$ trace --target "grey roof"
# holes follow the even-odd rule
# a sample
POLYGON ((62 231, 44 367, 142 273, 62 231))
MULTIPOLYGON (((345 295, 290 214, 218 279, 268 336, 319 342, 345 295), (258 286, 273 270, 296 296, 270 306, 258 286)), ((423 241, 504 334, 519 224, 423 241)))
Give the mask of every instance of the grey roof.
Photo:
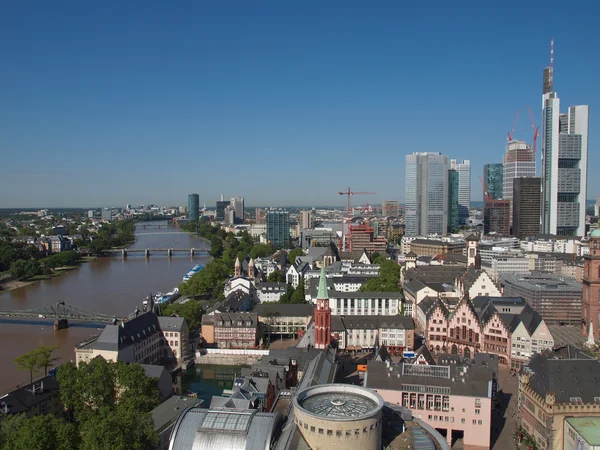
POLYGON ((163 366, 157 365, 144 364, 140 364, 144 371, 146 376, 149 378, 159 378, 165 373, 169 374, 168 370, 163 366))
POLYGON ((467 364, 460 365, 452 364, 445 366, 449 368, 448 377, 439 377, 420 374, 403 374, 403 366, 413 367, 424 373, 435 371, 438 366, 419 366, 403 363, 390 365, 391 370, 383 363, 375 361, 369 361, 367 375, 365 379, 366 387, 373 389, 403 390, 403 385, 410 385, 444 387, 449 388, 451 395, 458 395, 489 398, 491 391, 490 384, 494 377, 493 371, 486 367, 467 364), (462 376, 461 371, 466 366, 466 373, 462 376))
POLYGON ((151 411, 155 431, 159 431, 170 424, 176 421, 176 420, 184 409, 191 407, 198 406, 204 401, 200 399, 191 397, 177 395, 171 397, 159 405, 151 411))
POLYGON ((314 311, 314 305, 310 304, 286 304, 269 302, 255 305, 251 312, 255 313, 259 316, 265 316, 272 315, 284 317, 303 317, 312 316, 314 311))
POLYGON ((522 290, 531 292, 536 291, 554 291, 559 290, 562 294, 567 292, 578 295, 582 292, 582 284, 573 279, 566 278, 556 274, 537 271, 530 272, 517 274, 507 273, 501 274, 501 284, 506 287, 512 285, 517 286, 522 290))
POLYGON ((435 297, 426 296, 418 303, 418 307, 423 311, 427 318, 428 312, 432 309, 434 304, 436 304, 436 303, 438 299, 435 297))
POLYGON ((332 315, 331 318, 331 331, 334 332, 338 331, 339 332, 343 332, 345 331, 345 327, 341 316, 336 315, 332 315))
POLYGON ((238 327, 237 322, 242 321, 244 322, 243 326, 248 327, 254 327, 258 326, 258 317, 256 313, 217 313, 212 316, 212 319, 215 326, 220 327, 238 327))
POLYGON ((175 425, 171 438, 169 449, 174 450, 218 449, 225 450, 263 450, 268 447, 277 431, 282 416, 278 413, 262 413, 254 410, 218 409, 209 410, 198 408, 190 408, 183 412, 175 425))
POLYGON ((405 280, 417 279, 425 284, 437 282, 438 283, 454 284, 456 278, 462 276, 465 272, 465 268, 459 265, 426 265, 422 266, 418 266, 415 268, 409 269, 405 271, 405 280))
POLYGON ((31 407, 54 396, 58 396, 59 388, 57 381, 52 377, 46 376, 42 378, 12 391, 0 397, 0 401, 1 409, 8 408, 8 414, 26 413, 31 407))
POLYGON ((471 302, 476 313, 481 323, 486 324, 493 316, 496 312, 507 330, 511 333, 518 327, 519 323, 523 324, 530 335, 532 335, 543 320, 541 316, 521 297, 501 297, 477 296, 471 302), (503 307, 510 307, 519 311, 512 313, 501 312, 503 307))
POLYGON ((298 391, 311 386, 332 383, 334 379, 336 367, 335 360, 335 350, 320 350, 314 358, 312 358, 305 368, 301 379, 297 389, 298 391))
POLYGON ((210 409, 220 408, 241 409, 252 409, 252 399, 244 397, 243 398, 231 396, 228 397, 224 396, 213 396, 210 405, 210 409))
POLYGON ((158 321, 162 331, 167 331, 182 332, 187 326, 186 320, 182 317, 166 316, 159 316, 158 321))
POLYGON ((600 361, 590 357, 577 348, 569 345, 555 350, 547 350, 533 356, 523 371, 530 374, 529 386, 543 398, 550 392, 555 394, 556 402, 561 403, 570 403, 571 399, 578 398, 584 403, 595 403, 595 397, 600 397, 600 361))
POLYGON ((275 290, 280 290, 284 292, 286 291, 287 287, 287 283, 285 282, 262 282, 260 286, 260 290, 262 291, 275 290))
POLYGON ((421 345, 415 352, 416 357, 422 355, 429 365, 436 365, 436 362, 431 353, 427 345, 421 345))
POLYGON ((116 351, 142 342, 152 335, 161 331, 158 318, 153 312, 146 312, 131 320, 123 322, 119 325, 107 325, 96 340, 84 344, 79 348, 88 348, 100 350, 105 350, 116 351))

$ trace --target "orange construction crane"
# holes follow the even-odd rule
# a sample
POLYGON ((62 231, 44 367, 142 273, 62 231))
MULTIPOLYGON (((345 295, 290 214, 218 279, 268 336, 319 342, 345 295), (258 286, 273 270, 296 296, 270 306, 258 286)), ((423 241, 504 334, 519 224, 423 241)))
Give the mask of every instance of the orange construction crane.
POLYGON ((514 139, 514 135, 518 119, 520 111, 519 109, 516 114, 515 121, 514 119, 513 127, 511 132, 508 132, 508 142, 510 142, 514 139))
POLYGON ((536 127, 530 108, 527 106, 528 111, 532 127, 533 133, 533 147, 532 145, 534 161, 537 163, 536 160, 536 145, 537 139, 539 136, 539 127, 536 127))
POLYGON ((481 183, 484 195, 484 201, 491 201, 492 199, 491 195, 486 191, 485 186, 483 180, 481 176, 479 176, 480 183, 481 183))
MULTIPOLYGON (((351 196, 356 195, 376 195, 376 192, 361 192, 357 191, 355 192, 351 191, 349 186, 346 191, 341 191, 337 193, 340 195, 347 195, 347 225, 349 230, 351 219, 351 196)), ((344 228, 342 223, 342 244, 339 249, 342 250, 344 243, 344 228)))

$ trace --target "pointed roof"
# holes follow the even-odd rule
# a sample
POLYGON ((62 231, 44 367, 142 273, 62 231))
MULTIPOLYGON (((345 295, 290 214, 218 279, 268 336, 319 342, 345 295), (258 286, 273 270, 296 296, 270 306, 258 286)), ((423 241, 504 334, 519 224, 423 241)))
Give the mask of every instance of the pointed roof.
POLYGON ((322 267, 321 269, 317 298, 318 299, 324 300, 329 299, 327 287, 327 280, 325 272, 325 267, 322 267))
POLYGON ((248 263, 248 267, 254 267, 254 262, 253 258, 250 258, 249 262, 248 263))
POLYGON ((472 234, 465 238, 467 239, 464 240, 469 241, 479 241, 479 238, 474 234, 472 234))
POLYGON ((241 263, 240 262, 239 257, 237 257, 235 263, 235 267, 241 267, 241 263))

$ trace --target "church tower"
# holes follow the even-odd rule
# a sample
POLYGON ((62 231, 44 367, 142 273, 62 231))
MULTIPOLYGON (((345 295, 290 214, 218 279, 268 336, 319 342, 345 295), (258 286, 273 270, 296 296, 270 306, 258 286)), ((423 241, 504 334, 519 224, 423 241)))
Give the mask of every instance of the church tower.
POLYGON ((253 259, 251 258, 248 264, 248 277, 252 279, 256 278, 255 277, 255 268, 253 259))
POLYGON ((314 346, 318 349, 324 349, 328 348, 331 342, 331 310, 329 304, 329 300, 327 288, 327 282, 325 272, 325 267, 322 267, 320 277, 316 305, 314 311, 314 321, 315 325, 314 340, 314 346))
POLYGON ((600 229, 595 229, 590 236, 590 253, 584 256, 584 270, 582 282, 582 294, 581 311, 582 315, 581 328, 581 332, 583 336, 587 336, 589 332, 590 324, 592 327, 594 339, 600 339, 600 236, 600 229))
POLYGON ((234 276, 237 277, 241 276, 241 264, 239 258, 240 257, 236 258, 234 269, 234 276))
POLYGON ((478 237, 474 235, 471 235, 466 238, 467 250, 467 268, 472 267, 476 269, 481 269, 481 261, 480 256, 478 250, 478 245, 479 241, 478 237))

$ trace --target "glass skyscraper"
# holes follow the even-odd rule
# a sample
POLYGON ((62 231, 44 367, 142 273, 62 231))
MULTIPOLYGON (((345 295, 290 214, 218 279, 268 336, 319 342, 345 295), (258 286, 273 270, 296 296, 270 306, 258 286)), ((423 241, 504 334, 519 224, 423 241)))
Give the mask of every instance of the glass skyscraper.
POLYGON ((459 222, 458 215, 459 217, 459 199, 458 195, 459 191, 459 175, 457 171, 451 168, 448 172, 448 232, 452 233, 457 230, 459 222))
POLYGON ((405 235, 410 236, 425 236, 429 234, 443 234, 447 232, 448 224, 448 158, 440 153, 418 152, 406 156, 405 189, 405 235))
POLYGON ((493 164, 488 164, 484 165, 484 174, 483 179, 484 185, 484 189, 488 194, 492 200, 497 200, 502 199, 503 195, 503 163, 495 163, 493 164))
POLYGON ((290 223, 289 212, 285 210, 278 210, 274 211, 268 211, 266 215, 267 233, 267 241, 269 243, 277 248, 289 248, 290 244, 290 223))
POLYGON ((468 221, 471 204, 471 171, 470 160, 464 160, 460 162, 453 158, 450 162, 450 169, 458 171, 458 181, 459 185, 458 190, 458 219, 459 225, 465 225, 468 221))
POLYGON ((197 222, 199 218, 199 195, 195 193, 188 195, 188 217, 191 222, 197 222))

